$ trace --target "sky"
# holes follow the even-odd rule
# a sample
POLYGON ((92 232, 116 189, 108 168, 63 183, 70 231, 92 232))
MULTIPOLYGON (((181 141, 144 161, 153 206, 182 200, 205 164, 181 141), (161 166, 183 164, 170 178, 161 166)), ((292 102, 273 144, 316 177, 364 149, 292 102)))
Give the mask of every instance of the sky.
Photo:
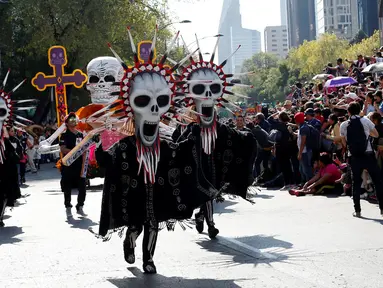
MULTIPOLYGON (((178 24, 172 25, 176 30, 180 30, 187 44, 195 41, 195 32, 199 38, 217 34, 222 7, 223 0, 169 0, 170 11, 174 12, 175 20, 189 20, 193 22, 189 24, 178 24)), ((263 38, 264 30, 265 26, 273 26, 281 24, 280 17, 280 0, 240 0, 242 19, 242 24, 243 28, 254 29, 260 31, 263 38)), ((212 52, 215 42, 215 38, 207 39, 200 42, 201 49, 203 53, 208 52, 212 52)), ((262 51, 264 48, 263 39, 262 40, 262 51)))

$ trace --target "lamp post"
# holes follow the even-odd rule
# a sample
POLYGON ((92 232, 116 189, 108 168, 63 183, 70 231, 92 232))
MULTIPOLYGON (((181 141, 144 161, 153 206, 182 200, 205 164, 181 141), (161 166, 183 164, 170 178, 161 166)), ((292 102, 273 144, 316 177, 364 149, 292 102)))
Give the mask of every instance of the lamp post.
MULTIPOLYGON (((198 41, 203 40, 208 38, 221 37, 225 35, 222 34, 215 34, 217 35, 210 36, 206 36, 198 39, 198 41)), ((194 41, 185 47, 186 49, 188 48, 197 42, 197 40, 194 41)))
MULTIPOLYGON (((162 26, 157 30, 160 30, 158 31, 163 30, 172 25, 177 24, 188 24, 193 22, 189 20, 183 20, 181 21, 173 22, 166 24, 163 26, 162 26)), ((165 38, 165 52, 167 49, 167 42, 165 38)))
POLYGON ((177 24, 188 24, 193 22, 189 20, 181 20, 183 21, 171 22, 170 23, 163 25, 165 26, 160 27, 159 30, 163 30, 172 25, 177 24))

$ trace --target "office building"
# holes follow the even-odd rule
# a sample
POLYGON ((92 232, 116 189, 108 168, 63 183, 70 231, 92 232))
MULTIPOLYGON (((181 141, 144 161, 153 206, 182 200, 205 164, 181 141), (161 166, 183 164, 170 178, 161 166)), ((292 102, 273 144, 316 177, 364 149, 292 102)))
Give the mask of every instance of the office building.
POLYGON ((288 38, 288 42, 290 47, 296 47, 300 45, 306 40, 310 41, 316 39, 316 31, 315 8, 315 0, 287 0, 287 6, 288 38))
POLYGON ((366 35, 367 36, 371 36, 374 34, 375 30, 379 30, 379 22, 378 9, 379 1, 377 0, 357 0, 358 8, 358 14, 359 30, 362 30, 366 35))
MULTIPOLYGON (((358 9, 357 0, 316 0, 316 4, 315 8, 317 23, 316 22, 317 31, 316 35, 318 39, 321 34, 328 33, 334 33, 340 38, 350 40, 359 32, 358 9)), ((367 0, 370 1, 375 1, 373 0, 367 0)))
POLYGON ((240 5, 239 0, 224 0, 220 19, 219 32, 225 36, 220 38, 220 42, 218 48, 218 56, 220 63, 234 52, 240 44, 242 46, 237 53, 227 62, 226 69, 227 73, 239 73, 241 72, 244 61, 251 58, 255 54, 261 52, 261 33, 256 30, 247 29, 242 27, 242 19, 240 11, 240 5))
POLYGON ((279 58, 281 59, 286 58, 289 49, 288 48, 288 38, 287 27, 285 26, 267 26, 265 29, 264 34, 265 52, 270 53, 275 55, 279 58))
POLYGON ((287 0, 280 0, 280 8, 281 20, 281 24, 282 26, 286 26, 286 28, 288 24, 287 11, 287 0))

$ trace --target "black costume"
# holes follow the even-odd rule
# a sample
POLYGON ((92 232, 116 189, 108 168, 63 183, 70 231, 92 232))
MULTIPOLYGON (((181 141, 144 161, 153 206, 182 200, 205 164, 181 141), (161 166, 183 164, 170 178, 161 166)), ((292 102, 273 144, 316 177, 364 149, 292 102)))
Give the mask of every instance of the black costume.
POLYGON ((3 219, 4 213, 6 207, 14 207, 15 201, 21 197, 20 186, 19 188, 18 179, 17 164, 19 160, 16 150, 9 139, 5 138, 4 141, 5 146, 4 157, 4 161, 2 165, 0 162, 0 222, 0 226, 4 226, 3 219))
POLYGON ((193 210, 209 200, 215 198, 218 192, 205 178, 201 169, 201 153, 199 133, 199 127, 196 126, 186 140, 177 144, 165 141, 161 141, 160 147, 161 155, 159 162, 154 184, 145 184, 142 170, 138 176, 139 165, 136 159, 136 141, 135 136, 124 138, 110 152, 103 152, 101 148, 97 148, 96 155, 98 163, 106 168, 106 174, 103 195, 99 234, 105 237, 110 232, 119 230, 128 225, 124 247, 125 260, 129 263, 134 263, 134 253, 135 241, 144 228, 143 253, 144 271, 148 271, 148 265, 155 268, 153 258, 159 227, 165 227, 172 230, 178 221, 183 226, 192 215, 193 210))
MULTIPOLYGON (((252 169, 257 153, 257 149, 256 141, 251 133, 244 132, 240 132, 235 129, 223 124, 217 122, 217 138, 215 141, 215 147, 213 153, 209 155, 201 150, 200 156, 204 173, 209 181, 219 190, 225 187, 225 193, 239 196, 246 199, 248 187, 253 183, 252 169)), ((208 227, 209 236, 213 238, 220 232, 213 226, 215 225, 213 215, 214 211, 212 201, 208 201, 201 206, 200 210, 195 216, 197 225, 196 227, 199 233, 202 233, 204 219, 208 227)), ((190 128, 197 124, 191 124, 182 134, 179 125, 172 137, 174 140, 181 141, 190 133, 190 128)))
MULTIPOLYGON (((78 188, 78 196, 76 208, 82 207, 84 204, 86 196, 86 180, 84 175, 84 164, 83 157, 80 157, 77 159, 69 166, 62 165, 61 170, 62 177, 60 182, 62 191, 64 194, 64 204, 66 208, 71 208, 71 190, 74 188, 78 188)), ((68 149, 73 149, 76 145, 80 143, 83 138, 83 134, 77 131, 74 133, 68 130, 60 136, 60 146, 64 146, 68 149)))

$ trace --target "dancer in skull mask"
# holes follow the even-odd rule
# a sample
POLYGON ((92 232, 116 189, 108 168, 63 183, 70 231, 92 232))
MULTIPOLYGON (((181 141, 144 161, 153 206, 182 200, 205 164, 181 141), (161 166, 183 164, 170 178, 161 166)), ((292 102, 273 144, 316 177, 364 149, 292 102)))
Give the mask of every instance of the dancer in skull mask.
POLYGON ((172 70, 168 70, 163 66, 168 54, 178 37, 174 38, 168 50, 158 64, 153 64, 155 39, 150 54, 149 63, 140 64, 133 40, 128 30, 135 61, 135 67, 129 69, 115 53, 116 58, 120 60, 125 70, 125 74, 121 86, 121 96, 124 110, 126 114, 126 122, 121 133, 128 137, 121 140, 106 152, 102 150, 104 143, 102 134, 96 154, 98 163, 106 168, 99 233, 105 240, 109 239, 111 233, 127 228, 126 237, 123 244, 125 260, 130 264, 135 263, 135 253, 136 239, 143 230, 143 270, 147 273, 156 273, 157 270, 153 260, 159 228, 163 225, 169 229, 174 229, 175 223, 185 224, 192 215, 193 210, 210 199, 215 198, 218 193, 206 179, 200 169, 201 165, 199 156, 200 150, 199 127, 196 127, 195 133, 184 142, 177 144, 160 140, 159 129, 161 117, 169 109, 174 91, 175 85, 172 81, 172 70))
MULTIPOLYGON (((199 49, 199 62, 190 57, 190 65, 186 67, 181 67, 183 71, 179 82, 182 86, 182 90, 186 96, 185 101, 191 108, 190 113, 194 113, 196 121, 201 128, 201 144, 203 149, 202 158, 204 173, 209 181, 219 190, 229 182, 228 193, 239 195, 246 199, 247 189, 252 182, 252 166, 256 157, 256 143, 251 133, 241 133, 218 122, 215 109, 215 105, 225 108, 231 112, 231 110, 224 105, 229 104, 236 106, 223 98, 223 94, 235 94, 224 89, 228 86, 233 86, 235 85, 227 82, 227 78, 233 77, 233 75, 224 74, 222 68, 228 60, 226 60, 220 65, 214 64, 215 53, 218 46, 219 36, 216 45, 209 62, 204 61, 201 51, 199 49)), ((213 215, 213 205, 212 201, 208 201, 203 205, 195 216, 197 232, 202 233, 204 229, 204 219, 208 227, 208 234, 211 239, 215 238, 219 232, 215 225, 213 215)), ((173 136, 173 140, 182 141, 191 131, 187 129, 181 133, 181 129, 177 129, 173 136)), ((196 42, 199 47, 198 38, 196 42)), ((224 199, 216 199, 221 201, 224 199)))
MULTIPOLYGON (((21 83, 8 93, 3 90, 6 85, 7 80, 9 76, 10 70, 9 70, 4 79, 2 85, 0 85, 0 227, 4 226, 3 218, 6 206, 13 207, 16 199, 20 198, 21 195, 18 180, 17 164, 19 160, 16 149, 18 148, 17 140, 14 136, 14 128, 10 128, 6 129, 6 125, 10 126, 14 124, 21 126, 25 126, 21 121, 29 123, 32 122, 16 114, 17 112, 23 109, 17 105, 21 102, 23 103, 34 102, 31 100, 11 101, 11 94, 17 90, 24 82, 21 83), (9 133, 8 132, 11 132, 11 142, 9 133)), ((31 109, 35 107, 22 107, 25 109, 31 109)))
MULTIPOLYGON (((84 204, 86 196, 86 167, 84 164, 84 157, 79 157, 72 165, 68 167, 63 165, 61 167, 61 172, 62 176, 61 181, 61 188, 64 195, 64 204, 67 211, 67 215, 71 217, 71 208, 73 207, 71 203, 71 190, 74 188, 78 188, 78 195, 76 209, 78 214, 85 216, 83 209, 84 204)), ((83 138, 83 134, 75 129, 78 122, 77 116, 72 112, 66 117, 65 122, 67 129, 65 133, 61 135, 60 140, 60 149, 62 154, 65 155, 69 153, 74 147, 80 143, 83 138)))

